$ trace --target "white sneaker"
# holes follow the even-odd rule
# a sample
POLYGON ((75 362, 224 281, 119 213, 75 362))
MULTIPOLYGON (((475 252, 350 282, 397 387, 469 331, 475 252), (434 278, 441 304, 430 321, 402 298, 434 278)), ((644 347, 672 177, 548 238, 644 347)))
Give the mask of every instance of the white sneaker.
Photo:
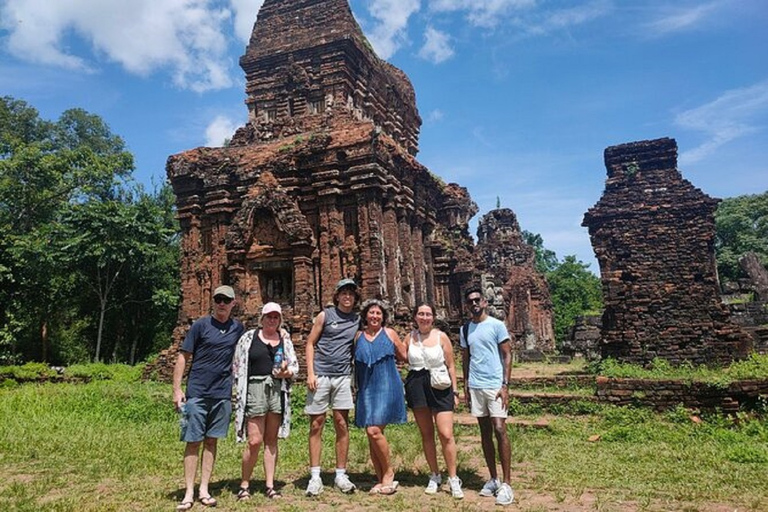
POLYGON ((348 494, 354 492, 356 488, 355 484, 352 483, 346 473, 340 475, 335 478, 335 487, 339 489, 343 493, 348 494))
POLYGON ((427 486, 424 492, 427 494, 436 494, 438 491, 442 482, 441 475, 431 475, 427 486))
POLYGON ((458 476, 454 477, 449 477, 448 481, 450 488, 452 497, 455 499, 463 499, 464 495, 461 487, 462 483, 458 476))
POLYGON ((323 492, 323 484, 321 478, 317 477, 312 477, 314 478, 310 478, 306 491, 306 496, 317 496, 323 492))
POLYGON ((492 478, 484 484, 483 488, 479 491, 479 495, 485 497, 491 497, 495 496, 500 487, 500 483, 498 479, 494 479, 492 478))
POLYGON ((496 505, 508 505, 513 503, 514 499, 514 493, 511 487, 507 483, 502 483, 497 492, 496 499, 496 505))

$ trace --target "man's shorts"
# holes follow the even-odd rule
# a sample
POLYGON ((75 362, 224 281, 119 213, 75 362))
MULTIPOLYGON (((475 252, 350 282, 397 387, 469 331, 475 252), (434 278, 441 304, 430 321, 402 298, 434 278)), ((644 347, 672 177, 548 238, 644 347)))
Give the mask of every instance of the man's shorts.
POLYGON ((471 404, 471 415, 475 417, 480 417, 507 418, 509 412, 503 408, 501 398, 496 396, 499 394, 500 389, 473 389, 469 389, 471 404))
POLYGON ((247 390, 247 398, 245 412, 246 417, 251 417, 262 416, 269 412, 282 414, 281 399, 281 382, 268 376, 262 377, 253 377, 249 378, 247 390))
POLYGON ((316 415, 325 414, 329 409, 334 410, 349 410, 353 409, 354 405, 351 386, 351 376, 319 376, 317 379, 317 388, 314 392, 307 390, 305 413, 309 415, 316 415))
POLYGON ((199 442, 207 438, 225 438, 227 435, 232 409, 231 399, 189 398, 183 405, 180 419, 181 431, 180 440, 186 442, 199 442))

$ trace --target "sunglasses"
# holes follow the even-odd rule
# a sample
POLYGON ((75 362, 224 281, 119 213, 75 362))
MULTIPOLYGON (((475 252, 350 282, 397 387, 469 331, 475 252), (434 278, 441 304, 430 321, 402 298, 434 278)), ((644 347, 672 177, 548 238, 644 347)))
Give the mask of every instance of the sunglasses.
POLYGON ((226 304, 230 304, 233 300, 234 299, 220 295, 218 295, 214 297, 214 301, 217 305, 222 303, 226 304))
POLYGON ((468 298, 467 301, 467 303, 474 304, 474 303, 478 303, 478 304, 482 302, 482 298, 468 298))

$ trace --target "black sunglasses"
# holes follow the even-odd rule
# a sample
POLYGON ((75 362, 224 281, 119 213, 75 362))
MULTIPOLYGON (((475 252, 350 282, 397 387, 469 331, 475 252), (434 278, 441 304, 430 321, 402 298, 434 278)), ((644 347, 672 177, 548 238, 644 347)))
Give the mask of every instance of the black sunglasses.
POLYGON ((476 298, 469 298, 467 299, 467 303, 471 303, 472 304, 477 303, 481 303, 482 302, 482 298, 478 298, 480 297, 476 298))
POLYGON ((231 303, 233 299, 225 296, 219 295, 218 295, 214 297, 214 302, 218 304, 222 303, 226 304, 230 304, 231 303))

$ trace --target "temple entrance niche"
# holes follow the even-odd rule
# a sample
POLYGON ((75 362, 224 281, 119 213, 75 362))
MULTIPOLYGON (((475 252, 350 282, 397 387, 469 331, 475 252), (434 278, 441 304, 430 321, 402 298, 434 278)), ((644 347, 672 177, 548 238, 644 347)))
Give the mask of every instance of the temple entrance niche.
POLYGON ((272 213, 265 208, 253 208, 251 215, 250 223, 252 237, 245 256, 245 274, 241 284, 246 292, 245 309, 250 314, 257 315, 262 305, 271 301, 279 303, 282 307, 293 306, 293 253, 287 234, 279 228, 272 213))

